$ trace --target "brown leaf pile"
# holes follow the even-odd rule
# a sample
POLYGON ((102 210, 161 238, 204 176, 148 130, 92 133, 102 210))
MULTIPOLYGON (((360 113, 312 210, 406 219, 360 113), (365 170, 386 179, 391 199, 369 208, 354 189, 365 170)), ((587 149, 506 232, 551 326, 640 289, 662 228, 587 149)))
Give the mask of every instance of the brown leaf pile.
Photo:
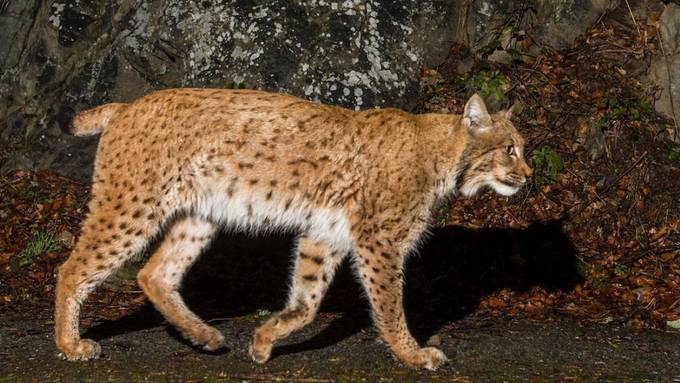
MULTIPOLYGON (((537 57, 494 67, 511 80, 509 99, 520 101, 525 109, 515 117, 515 124, 527 140, 526 157, 532 161, 540 148, 549 148, 559 154, 565 168, 540 184, 536 183, 523 195, 509 200, 488 193, 478 199, 453 201, 446 223, 472 228, 494 227, 525 228, 533 223, 560 220, 567 235, 575 249, 583 282, 568 291, 549 292, 540 286, 521 292, 503 289, 482 300, 478 313, 526 316, 567 315, 589 321, 604 322, 619 321, 627 325, 660 327, 680 317, 680 201, 679 162, 668 157, 673 145, 668 138, 674 126, 644 109, 650 104, 655 89, 646 89, 639 79, 645 68, 645 60, 656 51, 655 26, 647 24, 641 34, 621 23, 602 21, 570 49, 562 52, 547 52, 537 57), (599 129, 601 137, 600 148, 592 142, 599 129)), ((462 76, 451 69, 461 59, 459 50, 454 47, 450 64, 423 72, 428 87, 425 96, 425 109, 432 112, 449 111, 460 113, 470 91, 458 81, 462 76)))

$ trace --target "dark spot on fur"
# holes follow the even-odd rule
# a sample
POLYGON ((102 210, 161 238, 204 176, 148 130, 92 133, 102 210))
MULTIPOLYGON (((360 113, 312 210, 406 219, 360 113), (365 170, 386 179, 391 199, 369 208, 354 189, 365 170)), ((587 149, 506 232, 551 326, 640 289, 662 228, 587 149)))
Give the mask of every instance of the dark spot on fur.
POLYGON ((318 279, 316 275, 312 274, 307 274, 302 276, 305 281, 317 281, 318 279))

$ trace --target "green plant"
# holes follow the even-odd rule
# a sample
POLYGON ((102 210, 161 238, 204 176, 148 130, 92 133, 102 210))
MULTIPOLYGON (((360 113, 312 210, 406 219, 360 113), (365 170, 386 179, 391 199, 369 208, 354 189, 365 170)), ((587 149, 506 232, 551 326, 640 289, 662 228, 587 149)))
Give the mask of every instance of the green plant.
POLYGON ((38 195, 38 194, 35 190, 29 189, 24 189, 19 192, 19 197, 23 200, 25 200, 29 202, 33 202, 37 199, 38 195))
POLYGON ((36 203, 46 203, 50 201, 50 196, 46 195, 39 190, 35 188, 29 187, 19 191, 19 198, 31 204, 36 203))
POLYGON ((17 254, 19 265, 23 267, 29 265, 39 256, 45 253, 54 252, 61 250, 56 237, 53 232, 45 231, 40 231, 35 234, 27 245, 26 248, 17 254))
POLYGON ((651 118, 654 114, 654 109, 652 105, 649 101, 645 99, 641 99, 638 104, 637 110, 633 109, 633 116, 638 120, 645 118, 651 118))
POLYGON ((470 88, 476 89, 483 97, 488 97, 496 101, 501 101, 510 87, 510 82, 508 78, 498 70, 482 69, 476 72, 475 72, 469 76, 465 84, 470 88))
POLYGON ((513 120, 518 121, 525 122, 529 120, 530 119, 530 115, 528 110, 524 108, 523 108, 518 112, 513 112, 513 120))
POLYGON ((553 179, 564 167, 562 158, 558 153, 551 149, 544 147, 534 151, 533 155, 534 173, 534 181, 538 187, 553 179))
POLYGON ((679 161, 680 159, 680 146, 678 146, 671 149, 669 155, 669 159, 673 161, 679 161))
POLYGON ((234 80, 230 79, 228 79, 224 84, 224 88, 229 89, 244 89, 246 88, 246 84, 242 82, 238 82, 234 80))
POLYGON ((637 105, 624 105, 615 97, 608 96, 601 99, 598 106, 608 111, 597 121, 598 126, 603 126, 613 121, 629 120, 636 121, 640 121, 651 118, 653 115, 653 107, 646 99, 640 99, 637 105))

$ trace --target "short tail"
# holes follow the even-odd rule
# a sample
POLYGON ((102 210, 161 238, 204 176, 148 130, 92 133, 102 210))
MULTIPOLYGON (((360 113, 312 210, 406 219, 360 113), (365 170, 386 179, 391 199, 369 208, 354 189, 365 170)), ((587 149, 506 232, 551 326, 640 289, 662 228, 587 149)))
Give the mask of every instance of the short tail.
POLYGON ((126 108, 128 104, 122 103, 109 103, 93 109, 87 110, 79 113, 73 118, 70 131, 73 135, 82 136, 94 135, 102 132, 106 128, 113 117, 118 113, 126 108))

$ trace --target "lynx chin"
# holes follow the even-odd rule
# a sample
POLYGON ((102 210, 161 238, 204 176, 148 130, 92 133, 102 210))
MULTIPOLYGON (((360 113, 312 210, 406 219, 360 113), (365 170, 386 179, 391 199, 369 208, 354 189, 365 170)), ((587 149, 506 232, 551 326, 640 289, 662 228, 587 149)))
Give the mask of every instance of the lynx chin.
POLYGON ((474 95, 467 102, 462 115, 425 114, 413 115, 397 109, 350 110, 306 101, 291 96, 251 90, 173 89, 150 94, 128 104, 107 104, 74 116, 72 131, 75 135, 101 134, 95 165, 91 200, 80 236, 70 257, 59 269, 56 296, 56 345, 67 360, 86 360, 98 357, 101 349, 95 341, 79 338, 79 308, 89 293, 127 260, 147 247, 152 240, 158 243, 145 267, 139 273, 137 281, 152 303, 194 346, 213 351, 226 344, 223 335, 189 310, 178 292, 183 276, 222 227, 253 232, 282 228, 299 233, 294 252, 296 258, 286 307, 255 330, 248 353, 257 364, 268 361, 274 344, 312 321, 340 262, 349 256, 366 291, 380 337, 400 361, 411 368, 437 369, 448 359, 435 347, 421 347, 408 331, 402 300, 404 260, 427 228, 432 205, 439 198, 451 193, 471 196, 487 186, 502 195, 512 195, 524 185, 532 172, 523 158, 523 140, 510 121, 511 111, 490 114, 480 96, 474 95))

